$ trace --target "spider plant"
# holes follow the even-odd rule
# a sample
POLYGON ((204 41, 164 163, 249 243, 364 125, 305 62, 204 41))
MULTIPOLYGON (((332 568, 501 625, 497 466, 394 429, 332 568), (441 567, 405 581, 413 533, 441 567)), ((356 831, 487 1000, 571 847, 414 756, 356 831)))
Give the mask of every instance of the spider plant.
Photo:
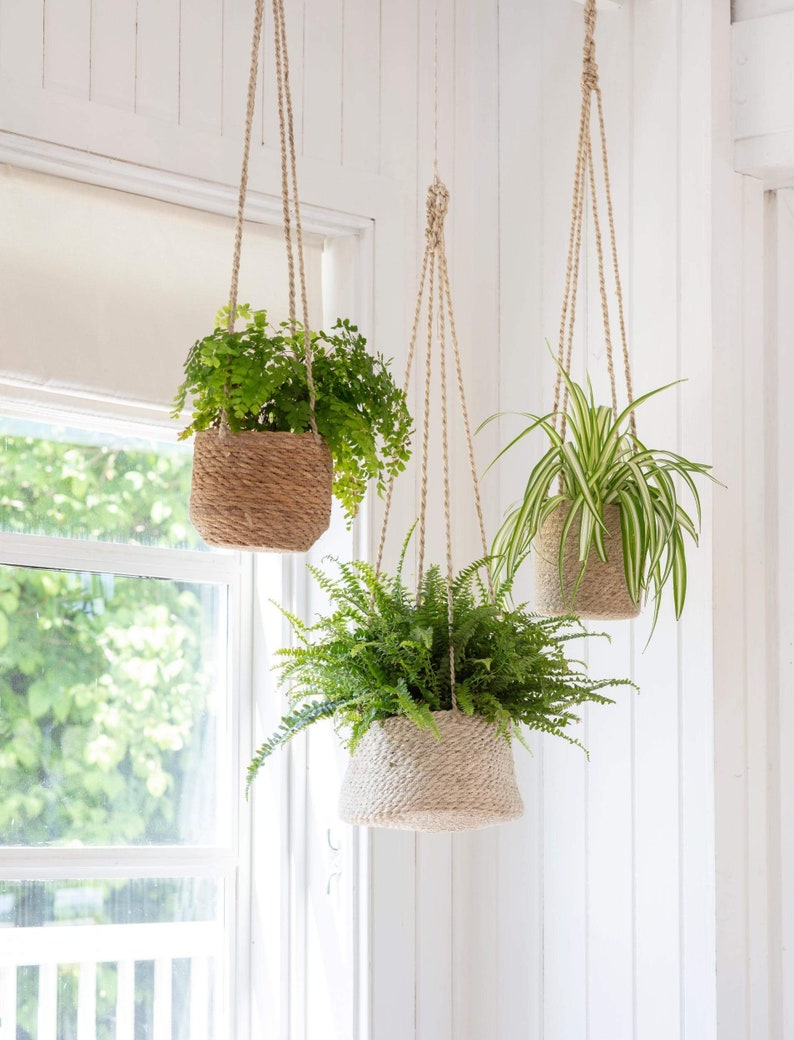
POLYGON ((562 371, 569 397, 566 419, 568 435, 565 439, 554 425, 556 412, 543 416, 521 413, 531 423, 498 454, 493 464, 522 439, 539 428, 548 438, 551 446, 531 472, 522 500, 510 509, 495 539, 496 574, 510 584, 543 524, 555 510, 569 503, 569 511, 562 529, 558 559, 561 584, 566 539, 578 519, 580 572, 571 599, 572 603, 593 549, 601 561, 607 561, 605 505, 618 505, 627 589, 635 605, 654 596, 653 632, 659 614, 662 590, 671 579, 676 618, 683 612, 687 586, 685 534, 697 544, 701 521, 701 502, 693 476, 705 476, 715 482, 708 465, 692 462, 671 451, 650 449, 630 430, 630 416, 647 400, 677 384, 671 383, 640 396, 615 417, 611 408, 596 404, 589 377, 586 391, 562 371), (679 500, 678 484, 689 491, 694 508, 685 509, 679 500))

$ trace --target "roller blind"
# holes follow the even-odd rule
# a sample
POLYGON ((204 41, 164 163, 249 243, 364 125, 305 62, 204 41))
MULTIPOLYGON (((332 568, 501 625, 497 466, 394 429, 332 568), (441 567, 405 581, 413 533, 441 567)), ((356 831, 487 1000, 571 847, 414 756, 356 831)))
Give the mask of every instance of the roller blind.
MULTIPOLYGON (((167 408, 181 379, 183 360, 191 343, 211 330, 215 311, 227 301, 234 222, 229 218, 122 192, 4 166, 0 170, 0 378, 54 390, 66 390, 167 408)), ((248 222, 245 228, 239 300, 267 309, 277 321, 287 316, 287 279, 282 230, 248 222)), ((306 256, 312 322, 322 313, 321 284, 322 241, 309 235, 306 256)))

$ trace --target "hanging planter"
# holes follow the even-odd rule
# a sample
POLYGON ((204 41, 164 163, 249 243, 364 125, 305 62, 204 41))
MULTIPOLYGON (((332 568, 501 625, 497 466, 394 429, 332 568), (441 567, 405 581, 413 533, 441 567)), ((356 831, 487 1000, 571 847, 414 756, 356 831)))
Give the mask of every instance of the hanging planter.
POLYGON ((510 603, 506 587, 492 600, 487 584, 487 561, 479 561, 449 581, 436 566, 427 570, 415 594, 402 580, 402 560, 395 577, 379 573, 372 564, 337 562, 337 575, 312 570, 330 601, 331 610, 311 627, 290 616, 297 644, 282 651, 281 682, 290 689, 291 709, 274 735, 260 748, 249 769, 249 785, 270 754, 322 718, 331 718, 352 754, 340 795, 340 816, 346 822, 384 827, 436 831, 472 829, 516 819, 524 811, 514 776, 512 739, 523 740, 520 727, 553 734, 578 744, 569 731, 577 724, 583 703, 612 703, 604 690, 626 684, 618 680, 591 680, 580 664, 565 657, 570 639, 587 635, 581 627, 557 618, 539 618, 510 603), (450 599, 455 622, 451 640, 448 621, 450 599))
POLYGON ((373 826, 439 831, 473 829, 514 819, 524 811, 515 781, 511 743, 524 726, 577 742, 566 730, 578 721, 577 708, 585 702, 609 703, 602 689, 625 684, 617 680, 594 681, 564 654, 569 639, 584 633, 564 620, 536 617, 511 602, 508 584, 496 589, 492 580, 442 232, 450 194, 437 177, 428 191, 426 244, 404 385, 409 386, 425 288, 428 284, 416 587, 412 592, 401 580, 407 539, 395 577, 384 574, 381 568, 395 480, 389 482, 376 565, 365 562, 338 563, 338 577, 312 570, 332 608, 311 627, 288 614, 298 644, 283 651, 282 681, 290 689, 291 709, 274 735, 260 748, 249 769, 249 785, 272 752, 321 718, 332 718, 352 754, 340 798, 340 815, 345 821, 373 826), (448 427, 447 335, 451 345, 484 558, 455 575, 453 565, 448 427), (446 540, 446 569, 425 566, 432 375, 430 363, 435 329, 438 340, 443 511, 446 540))
POLYGON ((180 436, 195 435, 190 514, 193 524, 208 544, 284 552, 307 551, 329 526, 332 490, 351 521, 371 479, 380 489, 388 478, 402 470, 410 453, 411 422, 404 391, 396 386, 383 358, 369 353, 356 326, 340 320, 331 331, 311 333, 314 400, 307 376, 303 330, 286 322, 277 328, 268 325, 266 313, 241 304, 237 315, 246 322, 242 331, 228 332, 226 310, 219 313, 214 333, 193 345, 185 364, 185 379, 174 402, 177 415, 191 397, 193 420, 180 436))
POLYGON ((326 442, 312 434, 240 432, 235 434, 216 428, 198 432, 195 437, 190 508, 190 520, 207 545, 287 552, 306 552, 326 530, 330 521, 332 460, 326 442))
POLYGON ((561 504, 546 518, 534 541, 535 602, 542 613, 557 616, 574 613, 583 619, 624 619, 638 616, 641 607, 632 600, 625 577, 619 506, 605 505, 603 512, 605 546, 609 546, 607 559, 602 561, 595 556, 589 556, 583 570, 580 556, 581 514, 568 528, 564 539, 563 535, 572 505, 570 501, 561 504), (562 552, 562 565, 560 569, 560 552, 562 552))
POLYGON ((371 479, 379 489, 404 468, 409 452, 411 425, 404 392, 396 387, 383 358, 367 353, 366 341, 348 321, 338 321, 330 333, 310 330, 297 176, 283 0, 273 0, 282 179, 282 203, 289 286, 289 320, 273 328, 264 311, 237 304, 245 202, 265 0, 256 0, 245 126, 245 140, 238 203, 229 305, 218 313, 214 332, 193 344, 185 363, 185 379, 176 394, 172 416, 178 417, 190 399, 193 419, 180 436, 195 435, 190 517, 208 545, 281 552, 308 551, 330 524, 332 490, 351 521, 371 479), (296 318, 299 285, 302 321, 296 318), (236 320, 244 319, 246 328, 236 331, 236 320))
POLYGON ((709 467, 665 450, 650 450, 637 437, 636 408, 666 386, 634 399, 617 254, 601 90, 595 56, 596 0, 586 0, 581 110, 567 264, 560 325, 556 384, 552 412, 545 416, 525 415, 531 422, 496 459, 537 428, 549 438, 548 449, 531 473, 522 499, 507 515, 494 544, 497 575, 512 584, 518 568, 534 548, 536 610, 554 616, 574 613, 586 619, 616 620, 636 618, 649 594, 653 594, 655 626, 664 586, 672 580, 676 617, 683 611, 686 591, 685 534, 697 542, 700 523, 700 502, 693 476, 709 476, 709 467), (586 197, 589 188, 606 356, 612 400, 611 407, 596 404, 589 380, 586 391, 570 378, 586 197), (605 197, 627 405, 619 411, 594 154, 590 129, 593 99, 595 97, 605 197), (695 515, 684 510, 676 482, 691 493, 695 515))
POLYGON ((457 831, 507 822, 523 815, 523 803, 517 786, 512 751, 495 723, 478 716, 466 716, 454 711, 433 711, 434 729, 419 729, 411 719, 389 718, 369 729, 353 752, 340 795, 340 819, 351 824, 423 831, 457 831))

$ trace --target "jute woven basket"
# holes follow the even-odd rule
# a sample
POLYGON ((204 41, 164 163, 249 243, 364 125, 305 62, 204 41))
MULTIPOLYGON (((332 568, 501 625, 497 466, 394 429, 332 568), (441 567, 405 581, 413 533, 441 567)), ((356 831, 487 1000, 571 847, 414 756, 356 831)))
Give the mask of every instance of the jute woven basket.
POLYGON ((640 606, 631 599, 625 579, 619 507, 612 505, 604 506, 604 519, 610 535, 604 538, 608 560, 603 563, 592 548, 586 568, 573 603, 571 599, 581 567, 579 556, 579 519, 573 523, 566 540, 564 556, 564 591, 560 587, 558 555, 562 531, 570 507, 567 503, 562 505, 546 520, 534 541, 535 591, 535 607, 540 613, 556 616, 574 612, 583 619, 604 620, 618 620, 635 618, 640 612, 640 606))
POLYGON ((523 804, 516 784, 512 748, 492 722, 450 711, 433 712, 441 737, 440 741, 430 730, 419 730, 411 720, 395 717, 373 725, 354 749, 340 793, 340 818, 347 823, 388 828, 438 832, 476 829, 513 820, 523 815, 523 804))
POLYGON ((190 517, 196 530, 208 545, 260 551, 306 552, 329 527, 331 510, 332 460, 326 442, 311 433, 265 432, 221 433, 214 428, 195 434, 190 517))

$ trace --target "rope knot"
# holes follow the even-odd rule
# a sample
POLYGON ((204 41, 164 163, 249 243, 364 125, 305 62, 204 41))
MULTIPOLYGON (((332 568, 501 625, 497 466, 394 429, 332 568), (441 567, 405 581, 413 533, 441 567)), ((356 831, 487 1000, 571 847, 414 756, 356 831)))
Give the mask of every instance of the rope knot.
POLYGON ((595 60, 595 47, 592 43, 590 49, 585 55, 583 63, 583 68, 581 80, 582 91, 586 94, 597 90, 599 86, 599 73, 598 66, 595 60))
POLYGON ((426 225, 425 232, 428 242, 434 247, 439 245, 443 237, 443 227, 448 208, 450 195, 446 186, 436 177, 428 189, 426 204, 426 225))

